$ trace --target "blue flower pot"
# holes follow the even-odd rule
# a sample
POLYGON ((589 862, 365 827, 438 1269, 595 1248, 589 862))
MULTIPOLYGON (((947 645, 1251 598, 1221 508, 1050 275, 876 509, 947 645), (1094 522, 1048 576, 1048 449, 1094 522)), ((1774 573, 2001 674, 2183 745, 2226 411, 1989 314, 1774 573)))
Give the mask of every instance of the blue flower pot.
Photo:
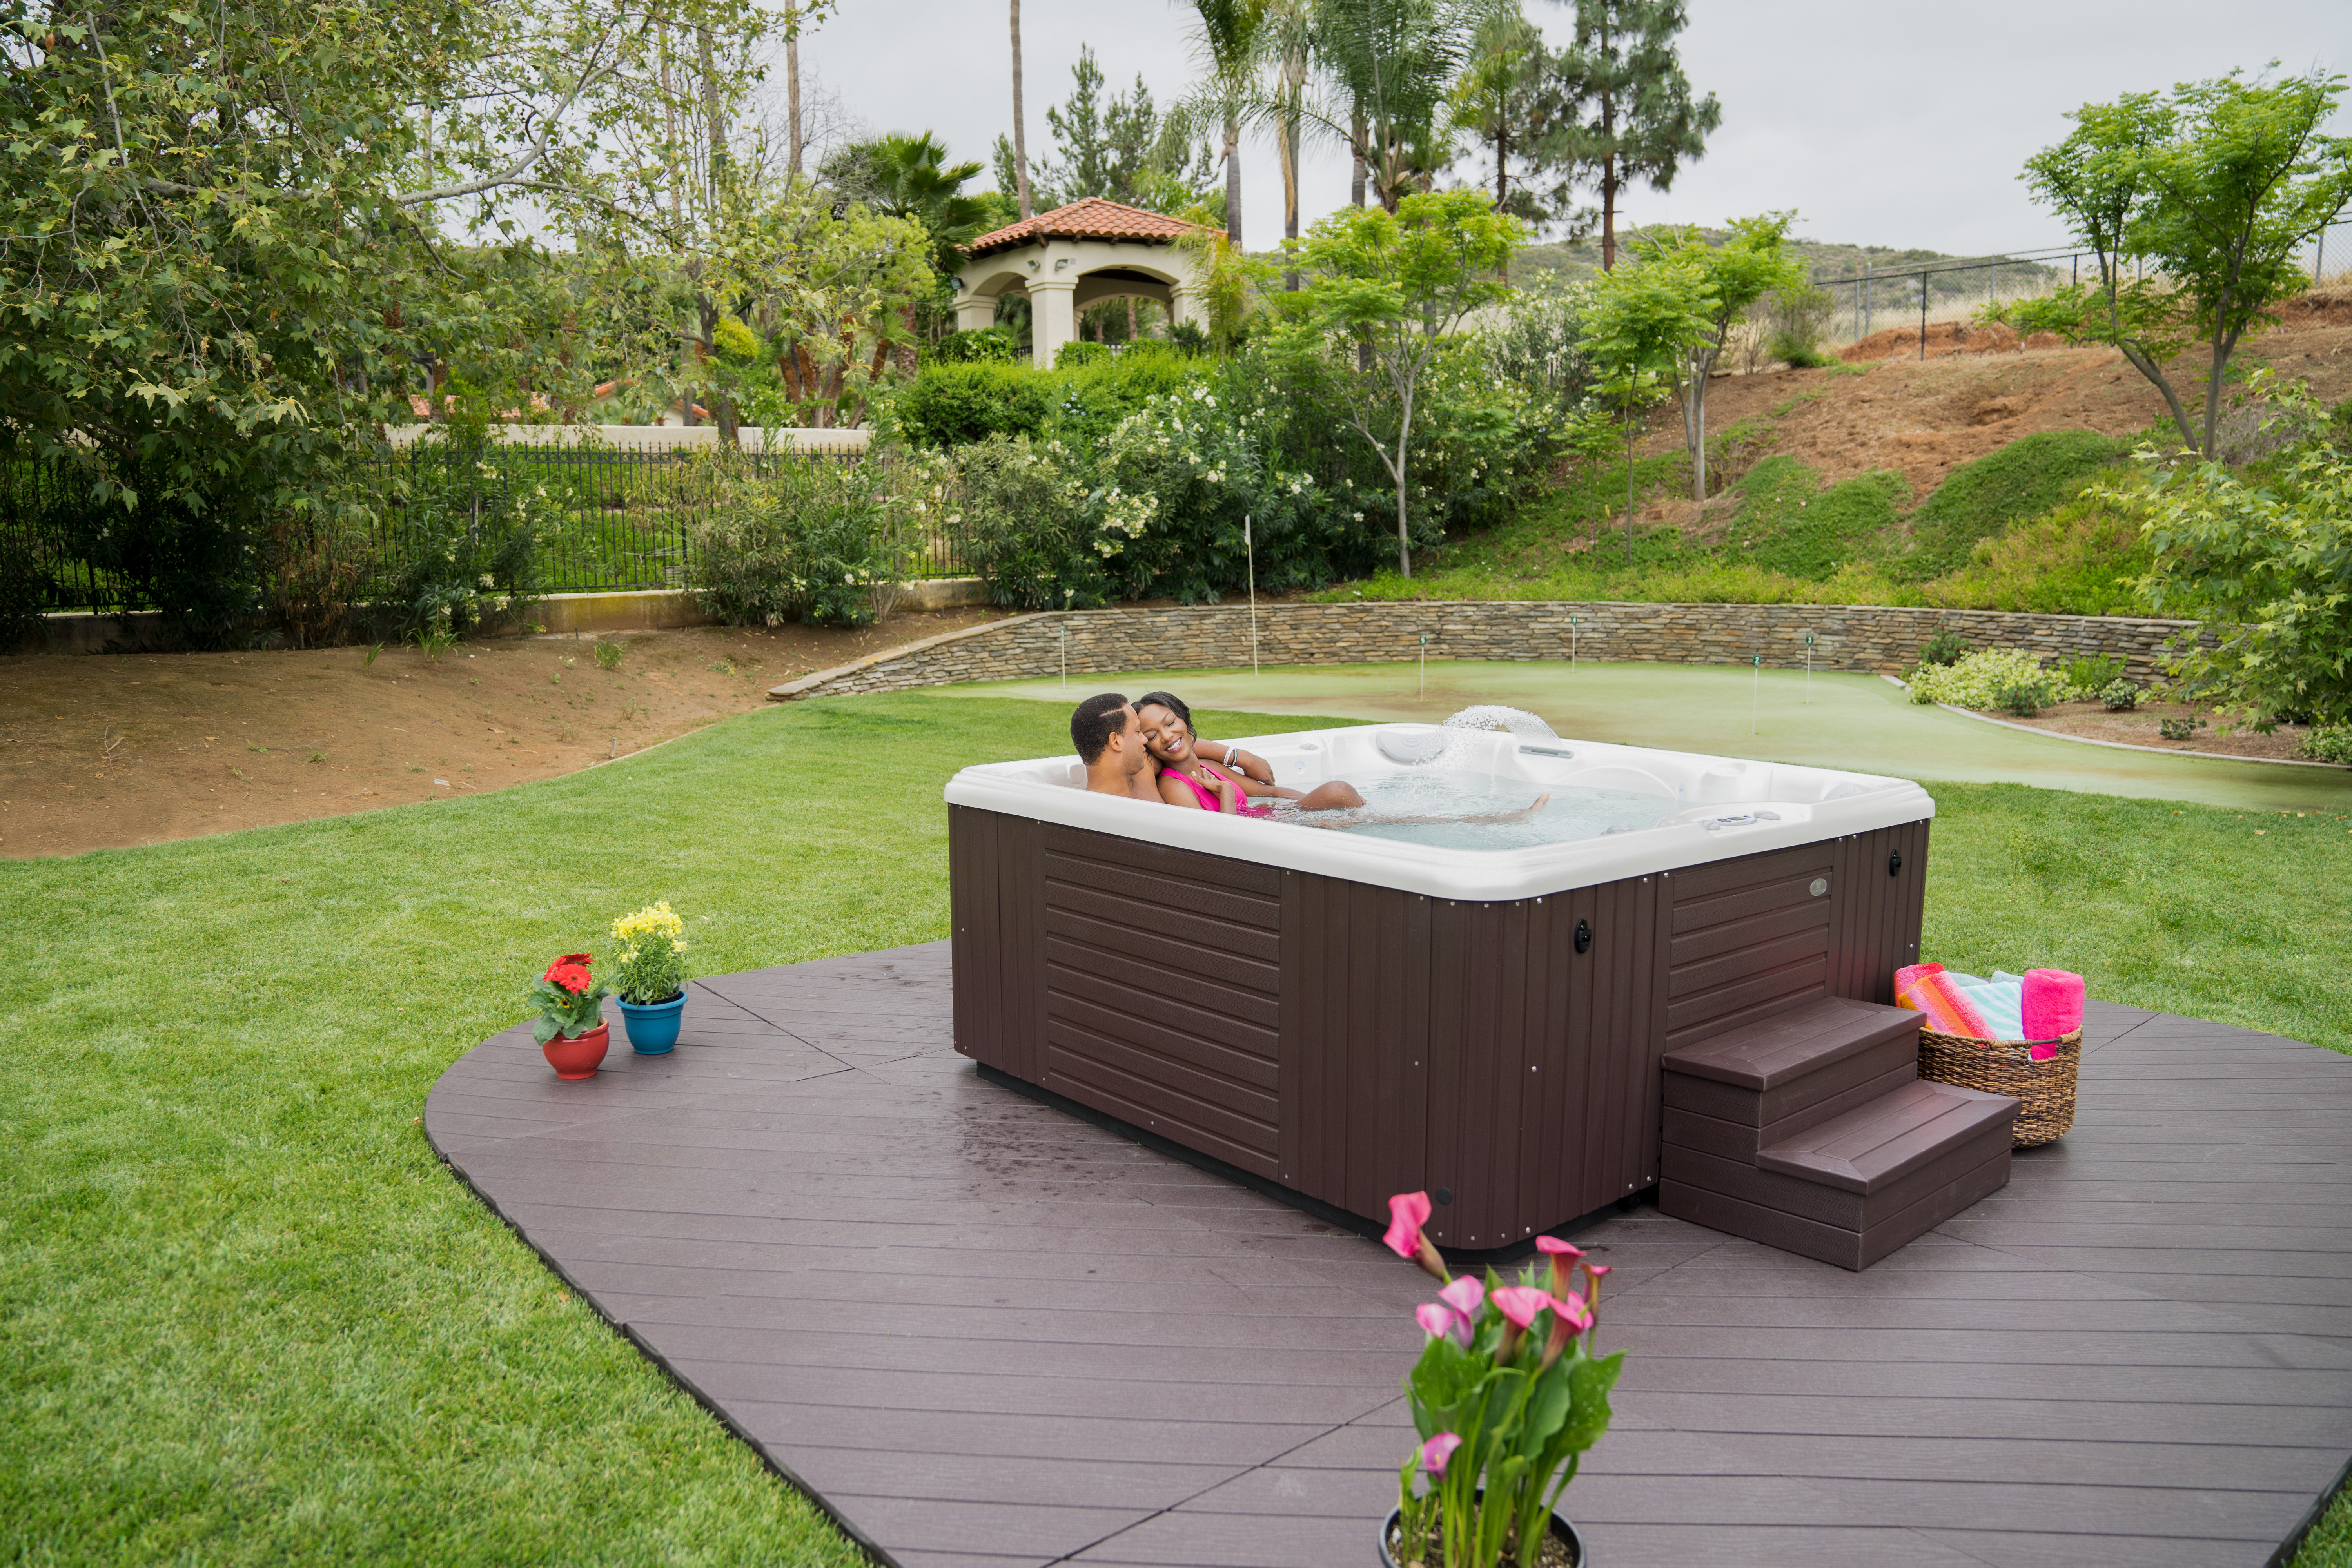
POLYGON ((683 992, 665 1002, 643 1005, 614 998, 624 1019, 625 1032, 635 1054, 648 1056, 668 1054, 674 1047, 679 1035, 686 996, 683 992))

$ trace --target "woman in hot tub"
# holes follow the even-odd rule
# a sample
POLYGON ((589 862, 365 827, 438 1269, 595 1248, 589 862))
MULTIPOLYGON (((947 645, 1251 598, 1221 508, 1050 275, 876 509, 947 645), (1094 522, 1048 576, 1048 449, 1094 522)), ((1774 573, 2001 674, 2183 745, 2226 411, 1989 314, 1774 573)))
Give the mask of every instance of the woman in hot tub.
POLYGON ((1162 799, 1172 805, 1257 816, 1271 816, 1276 801, 1302 811, 1355 809, 1365 804, 1360 793, 1347 782, 1333 779, 1307 793, 1276 784, 1272 768, 1262 758, 1223 742, 1196 741, 1189 707, 1171 693, 1156 692, 1139 698, 1134 705, 1149 753, 1159 765, 1158 784, 1162 799))

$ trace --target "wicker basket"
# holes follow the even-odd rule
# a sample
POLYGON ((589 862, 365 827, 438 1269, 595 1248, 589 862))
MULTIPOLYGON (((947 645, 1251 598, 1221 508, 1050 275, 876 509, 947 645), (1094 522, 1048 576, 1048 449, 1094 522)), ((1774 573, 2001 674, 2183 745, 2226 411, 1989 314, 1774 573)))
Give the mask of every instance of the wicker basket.
POLYGON ((2035 1147, 2059 1140, 2070 1131, 2074 1121, 2082 1037, 2079 1029, 2059 1038, 2057 1055, 2042 1061, 2032 1060, 2030 1043, 2006 1042, 1991 1044, 1921 1028, 1917 1073, 1923 1079, 2017 1099, 2023 1104, 2014 1124, 2012 1144, 2016 1148, 2035 1147))

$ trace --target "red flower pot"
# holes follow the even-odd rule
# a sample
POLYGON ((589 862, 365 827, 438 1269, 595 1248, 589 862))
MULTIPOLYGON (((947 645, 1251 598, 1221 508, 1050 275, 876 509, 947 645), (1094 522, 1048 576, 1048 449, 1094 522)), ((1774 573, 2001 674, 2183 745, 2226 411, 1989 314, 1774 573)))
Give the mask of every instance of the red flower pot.
POLYGON ((561 1080, 583 1080, 593 1078, 606 1053, 609 1042, 609 1025, 601 1024, 574 1037, 556 1036, 542 1046, 542 1052, 561 1080))

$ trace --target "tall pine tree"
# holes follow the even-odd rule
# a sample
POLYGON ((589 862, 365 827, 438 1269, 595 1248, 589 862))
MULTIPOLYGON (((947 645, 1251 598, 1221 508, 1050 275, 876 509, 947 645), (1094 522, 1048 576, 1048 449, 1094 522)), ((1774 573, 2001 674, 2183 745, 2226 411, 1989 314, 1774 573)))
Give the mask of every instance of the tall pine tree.
POLYGON ((1546 161, 1571 171, 1555 195, 1555 205, 1564 210, 1570 183, 1591 180, 1600 194, 1603 269, 1614 268, 1615 219, 1621 191, 1637 180, 1667 191, 1683 161, 1702 155, 1706 136, 1720 125, 1720 108, 1714 94, 1696 100, 1680 62, 1675 39, 1688 20, 1684 0, 1562 0, 1575 8, 1574 37, 1557 58, 1558 86, 1574 109, 1557 130, 1546 161))

